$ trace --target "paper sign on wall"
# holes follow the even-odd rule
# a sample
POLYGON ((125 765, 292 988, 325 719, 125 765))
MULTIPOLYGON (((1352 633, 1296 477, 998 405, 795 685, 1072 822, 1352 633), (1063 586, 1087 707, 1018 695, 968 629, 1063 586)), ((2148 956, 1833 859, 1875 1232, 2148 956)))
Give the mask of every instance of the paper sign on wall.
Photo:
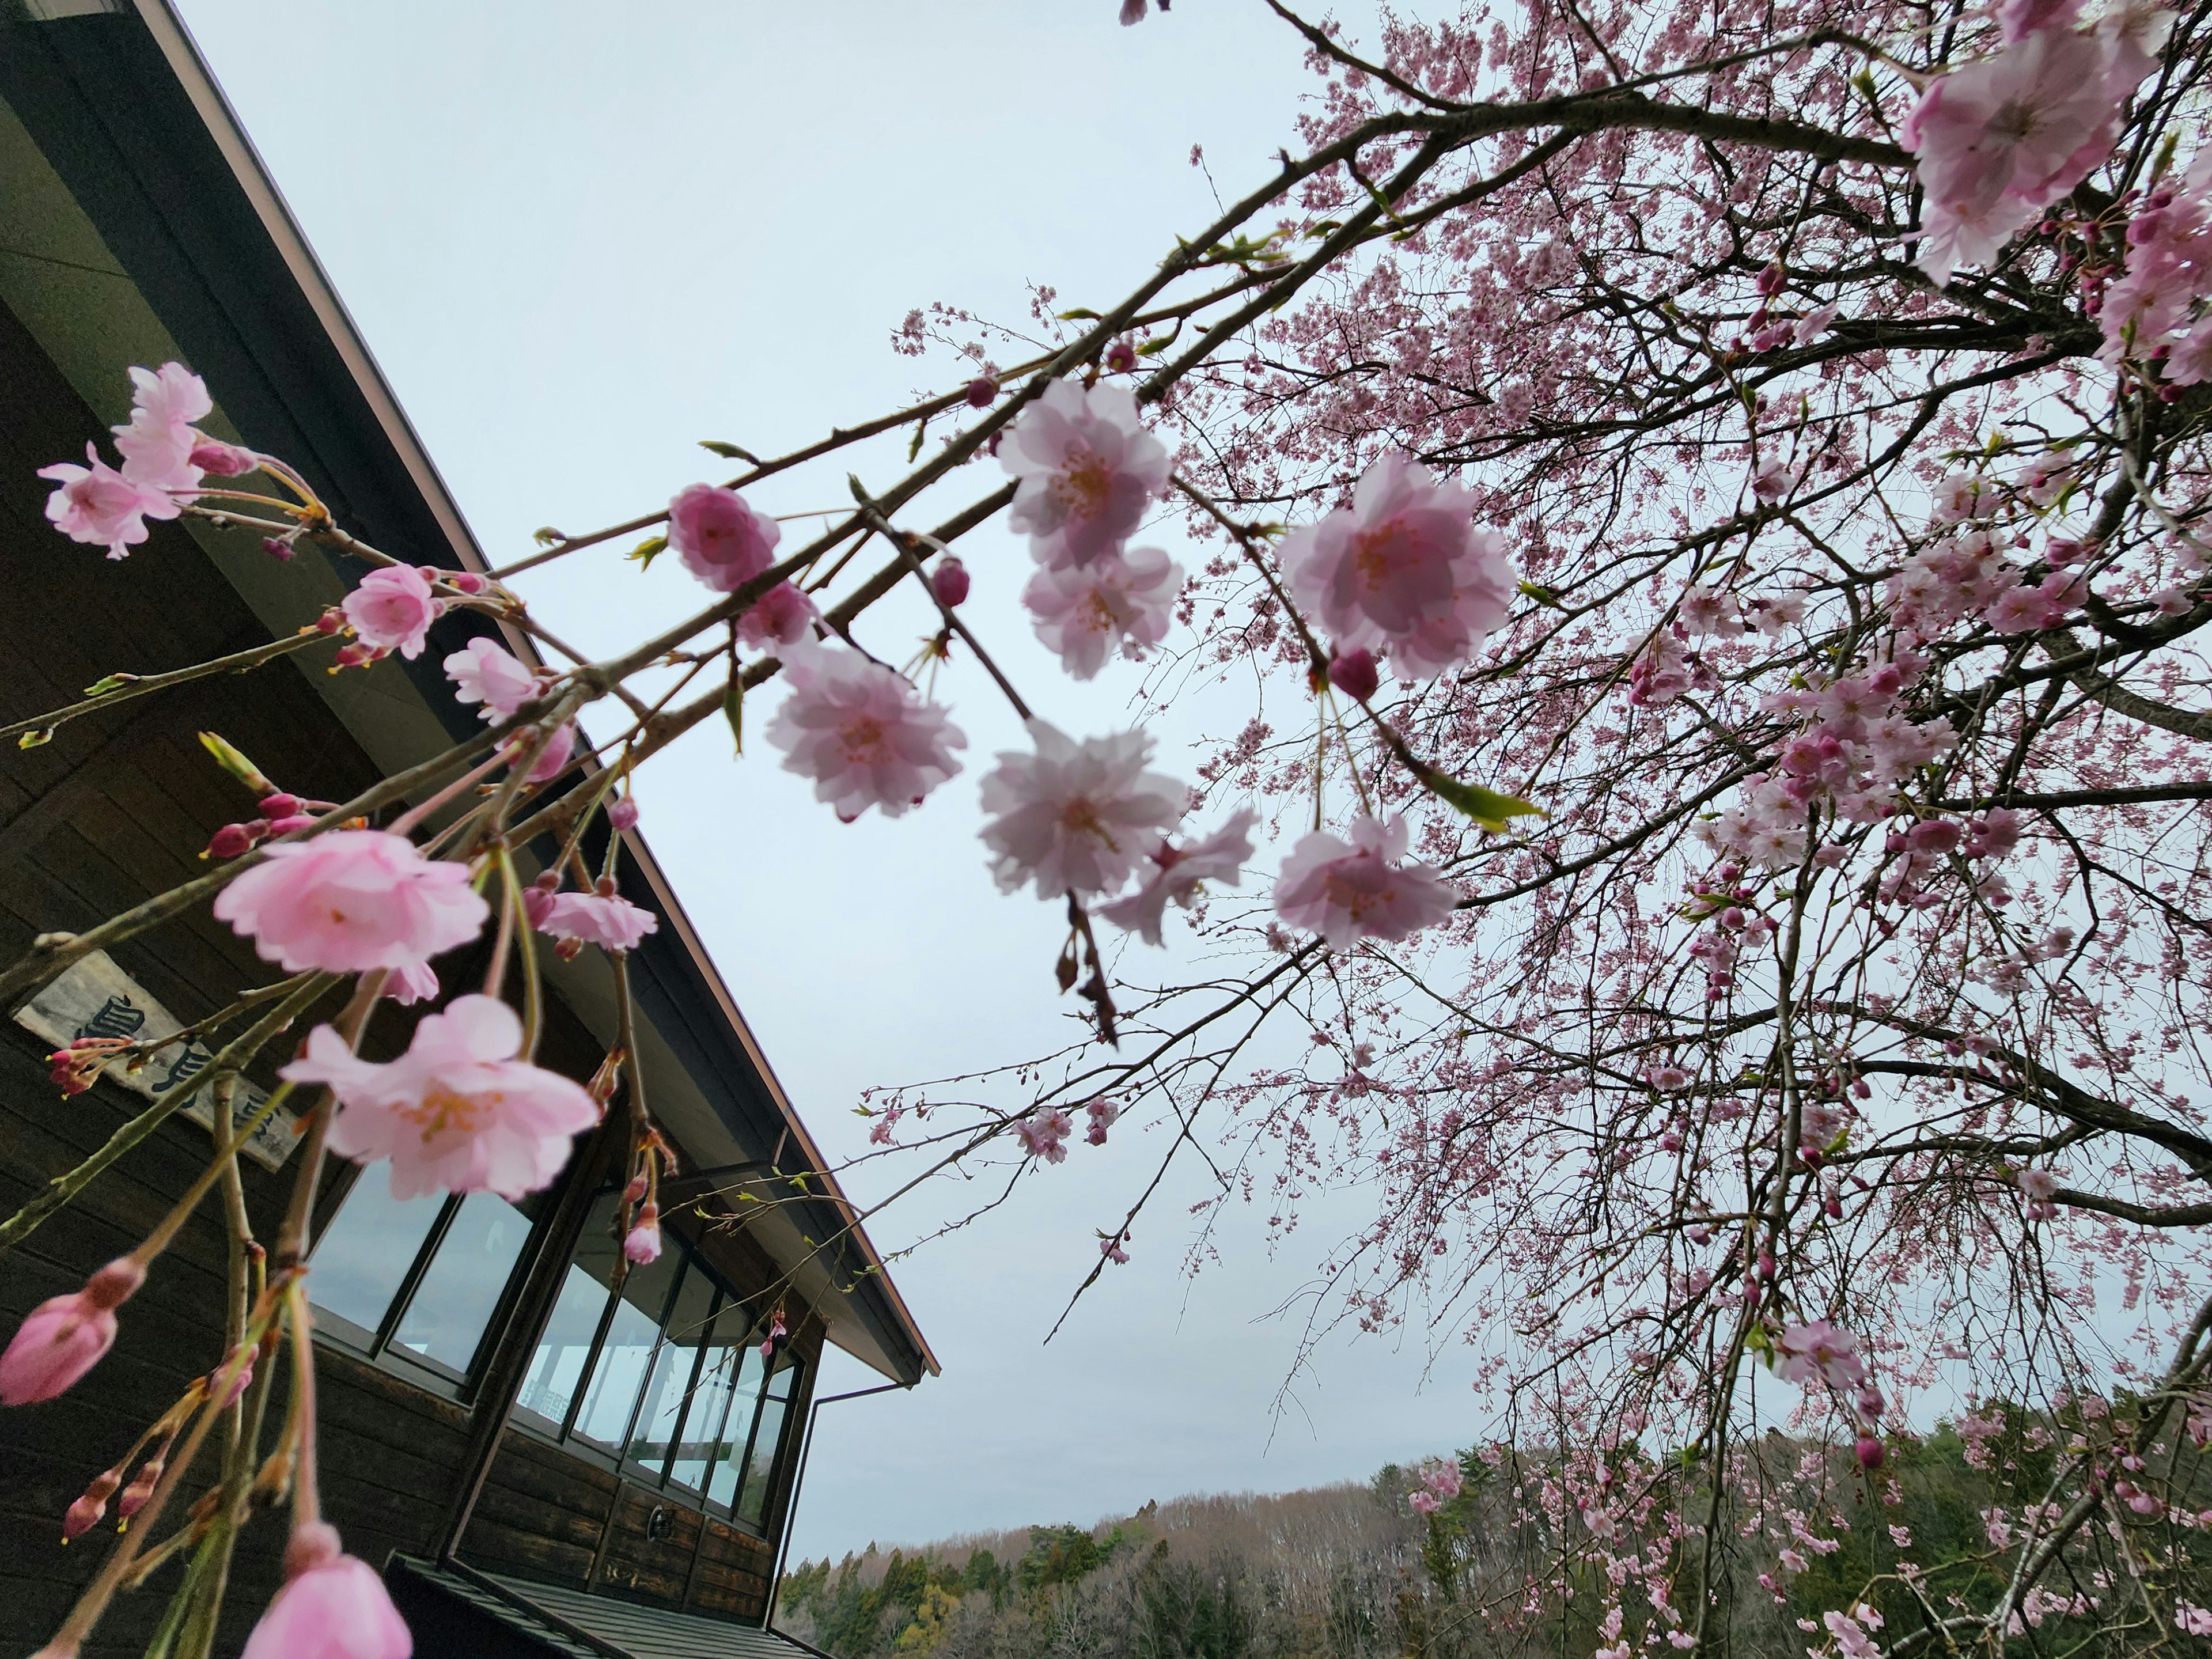
MULTIPOLYGON (((93 951, 15 1012, 15 1022, 59 1048, 82 1036, 157 1040, 181 1030, 183 1024, 102 952, 93 951)), ((159 1052, 135 1072, 112 1066, 102 1076, 150 1098, 186 1081, 212 1062, 216 1052, 198 1036, 159 1052)), ((271 1170, 282 1167, 300 1136, 295 1117, 280 1105, 242 1149, 258 1163, 271 1170)), ((182 1114, 204 1127, 212 1127, 216 1107, 212 1085, 201 1089, 181 1109, 182 1114)), ((268 1093, 241 1077, 236 1080, 233 1105, 240 1121, 268 1099, 268 1093)))

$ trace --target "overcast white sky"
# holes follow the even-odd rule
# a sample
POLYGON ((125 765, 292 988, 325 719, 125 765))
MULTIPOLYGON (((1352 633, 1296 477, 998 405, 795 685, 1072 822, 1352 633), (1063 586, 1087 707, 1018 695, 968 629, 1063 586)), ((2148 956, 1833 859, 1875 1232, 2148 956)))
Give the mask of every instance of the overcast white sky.
MULTIPOLYGON (((1024 315, 1025 280, 1051 283, 1071 305, 1115 296, 1213 205, 1188 155, 1200 143, 1225 192, 1262 177, 1310 83, 1293 40, 1256 0, 1195 0, 1124 31, 1114 0, 841 0, 841 3, 342 3, 331 0, 180 0, 187 21, 488 551, 511 559, 544 523, 574 531, 631 516, 722 467, 694 446, 710 436, 772 453, 902 404, 923 385, 887 338, 908 308, 942 299, 1002 318, 1024 315)), ((828 1407, 796 1523, 797 1555, 1117 1513, 1187 1491, 1281 1489, 1352 1477, 1475 1439, 1481 1428, 1457 1349, 1431 1367, 1422 1340, 1330 1344, 1276 1417, 1299 1328, 1263 1316, 1297 1291, 1352 1200, 1271 1260, 1255 1217, 1239 1211, 1220 1266, 1188 1282, 1179 1273, 1196 1184, 1176 1188, 1060 1337, 1042 1340, 1158 1143, 1121 1133, 1103 1152, 1082 1146, 1006 1210, 898 1267, 896 1277, 946 1369, 915 1392, 828 1407)), ((972 740, 967 771, 908 819, 841 826, 763 752, 733 765, 721 731, 702 732, 641 782, 646 830, 808 1123, 833 1152, 860 1146, 860 1090, 1023 1058, 1064 1039, 1049 971, 1060 927, 1051 907, 995 893, 975 840, 975 780, 1016 731, 970 669, 941 686, 972 740)), ((1015 537, 995 526, 963 548, 1001 660, 1070 729, 1099 732, 1125 721, 1139 671, 1123 665, 1091 689, 1070 686, 1020 623, 1014 599, 1028 561, 1015 537)), ((546 623, 588 647, 623 646, 699 598, 672 560, 642 576, 612 549, 526 591, 546 623)), ((848 460, 758 498, 777 513, 836 506, 848 460)), ((890 1248, 973 1198, 944 1193, 875 1231, 890 1248)), ((920 619, 890 617, 863 635, 899 658, 920 619)), ((863 477, 887 481, 903 459, 899 441, 862 456, 863 477)), ((879 1381, 838 1355, 822 1392, 879 1381)), ((1188 777, 1189 754, 1170 748, 1160 764, 1188 777)), ((997 483, 969 470, 957 501, 997 483)))

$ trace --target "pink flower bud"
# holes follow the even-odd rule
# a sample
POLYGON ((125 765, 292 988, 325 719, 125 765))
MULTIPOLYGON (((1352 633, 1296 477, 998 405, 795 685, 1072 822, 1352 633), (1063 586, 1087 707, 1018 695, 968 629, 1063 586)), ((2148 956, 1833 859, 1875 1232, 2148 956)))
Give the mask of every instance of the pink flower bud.
POLYGON ((641 1170, 629 1182, 624 1191, 623 1197, 625 1201, 634 1205, 642 1200, 647 1194, 649 1184, 647 1174, 641 1170))
POLYGON ((296 546, 290 541, 280 538, 270 537, 264 538, 261 546, 264 554, 281 562, 290 562, 296 556, 296 546))
MULTIPOLYGON (((236 1402, 252 1382, 255 1367, 250 1354, 246 1364, 240 1368, 228 1387, 215 1402, 218 1409, 224 1408, 236 1402)), ((208 1382, 211 1391, 220 1382, 223 1367, 220 1366, 209 1376, 208 1382)), ((224 1364, 228 1365, 234 1356, 226 1356, 224 1364)))
POLYGON ((930 580, 931 591, 939 604, 948 609, 956 607, 964 602, 970 592, 971 580, 963 564, 957 558, 948 556, 942 560, 932 574, 930 580))
POLYGON ((1885 1449, 1881 1440, 1869 1434, 1863 1434, 1857 1437, 1855 1448, 1856 1460, 1863 1469, 1871 1472, 1880 1469, 1883 1465, 1885 1459, 1885 1449))
POLYGON ((127 1520, 136 1516, 149 1499, 166 1470, 166 1453, 167 1449, 166 1444, 160 1453, 146 1461, 130 1486, 123 1490, 117 1506, 119 1518, 127 1520))
POLYGON ((1784 284, 1784 272, 1779 262, 1771 264, 1759 272, 1755 280, 1755 289, 1760 295, 1771 297, 1779 293, 1784 284))
POLYGON ((264 798, 258 805, 264 817, 273 820, 286 817, 300 812, 304 804, 300 797, 282 792, 264 798))
POLYGON ((479 595, 487 590, 489 584, 485 577, 479 574, 467 571, 446 572, 446 580, 458 591, 471 596, 479 595))
POLYGON ((316 820, 312 814, 295 813, 271 822, 269 826, 269 833, 274 836, 282 836, 312 826, 316 820))
POLYGON ((342 1553, 336 1530, 319 1522, 297 1529, 284 1557, 288 1580, 256 1626, 245 1647, 242 1659, 409 1659, 413 1647, 411 1636, 375 1571, 358 1559, 342 1553))
POLYGON ((1372 652, 1364 647, 1333 657, 1328 667, 1328 679, 1340 690, 1356 700, 1364 702, 1372 697, 1379 688, 1379 672, 1372 652))
POLYGON ((377 653, 369 648, 357 644, 349 644, 341 647, 336 657, 337 665, 340 667, 354 667, 364 665, 375 660, 377 653))
POLYGON ((216 832, 208 844, 207 855, 212 858, 228 860, 240 856, 250 849, 255 838, 245 823, 230 823, 223 826, 216 832))
POLYGON ((617 832, 624 832, 635 828, 639 821, 640 810, 634 798, 623 796, 612 802, 607 809, 607 816, 611 825, 617 832))
POLYGON ((559 883, 558 872, 547 872, 522 893, 522 902, 526 918, 533 930, 542 931, 551 915, 559 883))
POLYGON ((207 474, 217 477, 237 477, 253 471, 259 465, 258 457, 252 451, 203 435, 198 438, 190 454, 189 464, 207 474))
POLYGON ((999 396, 1000 387, 995 377, 987 374, 973 379, 965 388, 965 399, 969 406, 978 409, 988 408, 999 396))
POLYGON ((1116 340, 1108 349, 1104 356, 1104 368, 1108 373, 1126 373, 1134 369, 1138 360, 1134 348, 1127 340, 1116 340))
POLYGON ((118 1329, 114 1310, 144 1282, 144 1269, 125 1257, 112 1262, 94 1274, 82 1291, 47 1299, 26 1318, 0 1358, 0 1405, 39 1403, 57 1397, 85 1376, 112 1346, 118 1329))
POLYGON ((657 1260, 663 1249, 657 1205, 648 1202, 638 1212, 637 1221, 623 1239, 624 1255, 633 1265, 642 1266, 657 1260))
POLYGON ((65 1542, 79 1536, 97 1524, 105 1516, 108 1504, 121 1483, 120 1471, 111 1469, 96 1477, 83 1493, 66 1511, 63 1524, 63 1538, 65 1542))
POLYGON ((335 606, 327 610, 319 617, 315 625, 319 632, 327 635, 334 634, 345 625, 343 613, 335 606))

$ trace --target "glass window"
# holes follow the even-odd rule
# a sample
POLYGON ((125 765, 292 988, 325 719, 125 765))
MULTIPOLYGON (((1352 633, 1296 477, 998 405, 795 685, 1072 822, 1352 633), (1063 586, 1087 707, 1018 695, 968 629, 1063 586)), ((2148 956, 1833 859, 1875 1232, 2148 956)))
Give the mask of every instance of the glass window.
POLYGON ((694 1265, 684 1275, 663 1326, 662 1339, 627 1450, 628 1457, 648 1468, 657 1480, 664 1472, 690 1401, 696 1364, 708 1333, 718 1291, 708 1275, 694 1265))
POLYGON ((798 1373, 798 1364, 785 1356, 782 1368, 770 1379, 753 1437, 737 1512, 741 1518, 757 1526, 763 1523, 784 1426, 798 1373))
MULTIPOLYGON (((706 1493, 711 1501, 727 1508, 733 1504, 757 1410, 764 1368, 757 1346, 750 1340, 756 1332, 750 1323, 734 1337, 735 1351, 740 1363, 732 1404, 720 1437, 713 1450, 714 1467, 706 1493)), ((744 1315, 734 1308, 725 1313, 725 1319, 744 1315)))
POLYGON ((408 1306, 392 1340, 398 1346, 465 1375, 530 1232, 531 1218, 495 1194, 477 1191, 463 1199, 408 1306))
POLYGON ((386 1170, 372 1167, 357 1178, 334 1221, 313 1252, 307 1285, 313 1304, 350 1323, 369 1338, 376 1334, 447 1200, 441 1193, 401 1201, 392 1198, 386 1170))
MULTIPOLYGON (((750 1315, 742 1304, 726 1303, 720 1313, 708 1346, 669 1474, 675 1484, 696 1492, 705 1486, 707 1475, 726 1443, 725 1425, 743 1359, 750 1356, 753 1363, 752 1376, 757 1388, 759 1365, 757 1354, 746 1342, 750 1332, 750 1315)), ((749 1395, 743 1407, 749 1418, 752 1401, 749 1395)))
POLYGON ((680 1249, 669 1249, 655 1262, 632 1268, 625 1279, 572 1430, 611 1451, 624 1445, 635 1406, 658 1345, 661 1317, 683 1258, 680 1249))

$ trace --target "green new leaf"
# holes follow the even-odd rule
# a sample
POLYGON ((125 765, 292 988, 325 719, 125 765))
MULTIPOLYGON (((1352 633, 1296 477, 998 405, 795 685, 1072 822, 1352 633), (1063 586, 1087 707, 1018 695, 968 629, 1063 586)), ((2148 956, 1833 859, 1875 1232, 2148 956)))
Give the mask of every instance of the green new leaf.
POLYGON ((1137 347, 1136 351, 1139 356, 1151 356, 1166 349, 1173 341, 1173 336, 1163 336, 1146 342, 1137 347))
POLYGON ((52 741, 54 735, 54 729, 50 727, 27 732, 20 735, 17 740, 18 750, 27 750, 43 745, 52 741))
POLYGON ((85 689, 83 695, 88 697, 103 696, 137 681, 141 677, 131 673, 118 672, 107 675, 85 689))
POLYGON ((276 786, 242 753, 216 733, 203 731, 198 734, 200 741, 223 769, 260 798, 277 793, 276 786))
POLYGON ((563 542, 567 538, 558 529, 550 526, 542 526, 532 532, 532 540, 541 546, 550 546, 563 542))
POLYGON ((733 665, 732 674, 726 686, 723 700, 723 711, 732 730, 738 755, 743 755, 743 712, 744 684, 743 673, 733 665))
POLYGON ((1057 319, 1066 321, 1100 319, 1102 314, 1090 308, 1079 307, 1056 313, 1057 319))
POLYGON ((757 457, 740 446, 722 441, 699 441, 700 447, 724 459, 738 459, 757 466, 762 464, 757 457))
POLYGON ((641 542, 625 556, 626 559, 640 562, 641 567, 648 568, 652 561, 667 548, 668 543, 665 536, 653 536, 641 542))
POLYGON ((1547 587, 1523 580, 1517 584, 1519 592, 1540 604, 1553 608, 1563 608, 1554 592, 1547 587))
POLYGON ((910 443, 907 460, 910 465, 917 459, 923 443, 927 422, 926 418, 918 422, 910 443))
POLYGON ((1425 764, 1417 771, 1421 783, 1434 794, 1464 814, 1480 828, 1491 832, 1504 832, 1511 818, 1520 816, 1547 816, 1542 809, 1526 800, 1462 781, 1425 764))

